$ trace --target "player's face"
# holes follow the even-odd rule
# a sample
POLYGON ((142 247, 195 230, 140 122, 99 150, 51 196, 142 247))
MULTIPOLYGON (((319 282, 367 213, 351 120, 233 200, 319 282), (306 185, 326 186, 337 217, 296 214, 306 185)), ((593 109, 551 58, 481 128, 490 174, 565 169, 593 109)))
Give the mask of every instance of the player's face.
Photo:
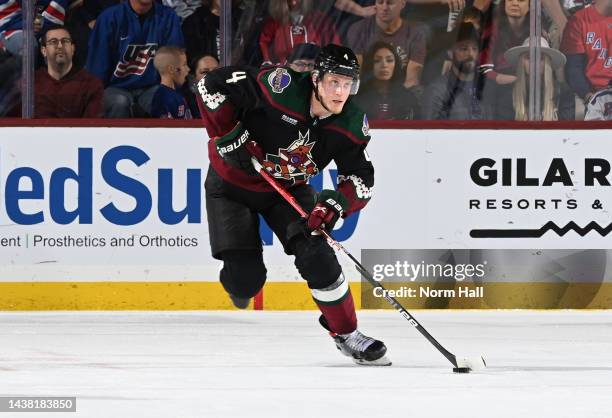
POLYGON ((49 30, 45 35, 45 41, 46 45, 41 48, 43 55, 47 58, 47 62, 51 65, 56 65, 65 66, 71 64, 75 50, 74 45, 69 33, 63 29, 49 30))
POLYGON ((180 59, 179 64, 175 69, 174 75, 173 77, 173 81, 176 86, 182 86, 184 83, 187 76, 189 72, 189 68, 187 64, 187 59, 185 54, 181 54, 181 58, 180 59))
POLYGON ((526 16, 529 11, 529 0, 506 0, 505 7, 505 11, 508 16, 518 18, 526 16))
POLYGON ((219 64, 215 58, 211 56, 205 56, 198 60, 196 69, 195 70, 195 79, 196 83, 200 81, 207 73, 217 68, 219 64))
POLYGON ((392 79, 395 66, 395 57, 392 51, 386 48, 382 48, 377 50, 374 54, 373 59, 373 69, 374 77, 379 80, 387 81, 392 79))
POLYGON ((381 21, 385 23, 390 23, 394 21, 399 18, 402 10, 406 4, 406 0, 376 0, 375 6, 376 10, 376 18, 381 21))
POLYGON ((322 80, 319 81, 319 95, 322 103, 326 106, 328 110, 335 114, 341 113, 344 105, 348 99, 352 87, 353 81, 350 77, 334 74, 325 74, 322 80))
POLYGON ((462 41, 456 43, 453 48, 453 64, 460 73, 470 73, 474 71, 476 66, 476 61, 479 53, 478 46, 474 41, 462 41))

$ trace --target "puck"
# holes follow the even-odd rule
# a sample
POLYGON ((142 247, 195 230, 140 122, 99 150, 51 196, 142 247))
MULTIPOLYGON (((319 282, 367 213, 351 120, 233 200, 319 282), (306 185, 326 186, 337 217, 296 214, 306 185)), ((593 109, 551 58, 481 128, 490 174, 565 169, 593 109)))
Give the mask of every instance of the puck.
POLYGON ((453 372, 456 373, 470 373, 471 369, 468 367, 455 367, 454 369, 453 367, 453 372))

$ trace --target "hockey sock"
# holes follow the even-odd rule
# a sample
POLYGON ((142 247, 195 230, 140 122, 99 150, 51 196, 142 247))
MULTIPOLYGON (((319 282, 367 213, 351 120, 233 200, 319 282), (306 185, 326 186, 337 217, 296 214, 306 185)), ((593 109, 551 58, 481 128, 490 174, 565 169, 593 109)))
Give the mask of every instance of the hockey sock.
POLYGON ((327 321, 330 330, 337 334, 347 334, 353 332, 357 327, 357 321, 353 298, 348 283, 343 274, 340 274, 338 280, 328 287, 321 289, 311 289, 314 300, 327 321))

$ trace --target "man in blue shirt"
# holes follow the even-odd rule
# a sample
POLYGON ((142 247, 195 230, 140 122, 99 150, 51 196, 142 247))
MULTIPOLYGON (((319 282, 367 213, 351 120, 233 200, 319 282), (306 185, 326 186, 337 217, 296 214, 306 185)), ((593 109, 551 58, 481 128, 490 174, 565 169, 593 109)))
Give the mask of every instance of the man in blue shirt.
POLYGON ((130 0, 104 10, 99 16, 90 38, 87 62, 87 69, 101 80, 105 86, 104 111, 106 117, 115 118, 126 118, 140 114, 150 114, 152 98, 160 82, 159 75, 151 63, 158 48, 166 45, 183 46, 184 42, 179 18, 173 10, 152 0, 130 0))

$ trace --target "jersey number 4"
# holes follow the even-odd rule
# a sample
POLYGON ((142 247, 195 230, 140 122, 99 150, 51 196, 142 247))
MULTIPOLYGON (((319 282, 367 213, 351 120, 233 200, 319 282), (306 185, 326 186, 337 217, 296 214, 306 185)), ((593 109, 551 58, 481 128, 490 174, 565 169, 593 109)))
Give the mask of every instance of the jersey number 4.
POLYGON ((242 71, 232 72, 232 77, 228 79, 226 79, 226 83, 228 84, 231 83, 235 83, 239 81, 247 78, 246 73, 247 72, 242 71))

